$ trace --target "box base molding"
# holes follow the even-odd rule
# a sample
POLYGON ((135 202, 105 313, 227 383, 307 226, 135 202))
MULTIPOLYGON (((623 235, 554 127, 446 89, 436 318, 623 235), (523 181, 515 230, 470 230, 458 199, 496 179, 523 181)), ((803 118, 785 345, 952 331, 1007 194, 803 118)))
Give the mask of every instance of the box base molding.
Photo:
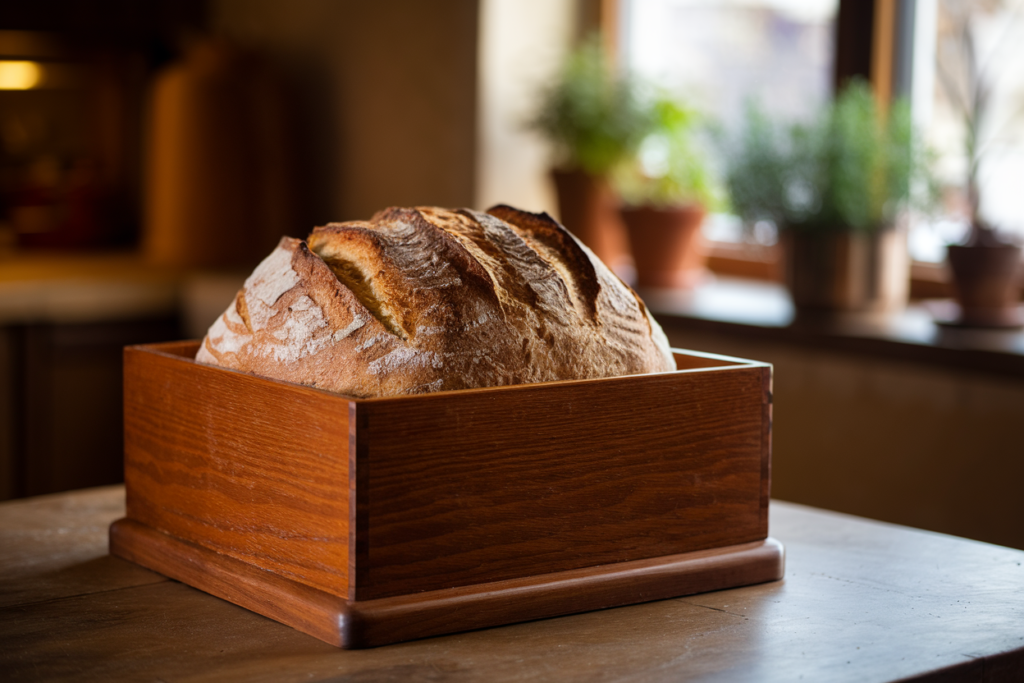
POLYGON ((113 523, 110 529, 110 553, 290 626, 340 648, 374 647, 419 638, 571 614, 766 582, 781 579, 784 573, 784 548, 773 538, 731 546, 474 585, 364 601, 350 601, 161 532, 126 517, 113 523))

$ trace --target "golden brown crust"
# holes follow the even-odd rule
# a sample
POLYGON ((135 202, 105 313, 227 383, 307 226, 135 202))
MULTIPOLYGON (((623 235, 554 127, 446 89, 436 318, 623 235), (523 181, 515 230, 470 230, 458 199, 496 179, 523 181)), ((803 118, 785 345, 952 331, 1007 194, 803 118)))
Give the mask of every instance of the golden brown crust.
POLYGON ((588 254, 578 242, 556 221, 546 213, 531 213, 505 205, 497 205, 488 209, 487 213, 519 229, 532 248, 539 253, 546 253, 547 261, 564 263, 561 274, 566 283, 572 286, 575 301, 582 305, 586 315, 592 319, 596 317, 596 303, 600 288, 597 274, 592 261, 593 254, 588 254))
POLYGON ((211 328, 197 355, 198 361, 364 397, 674 370, 667 342, 637 296, 552 218, 499 205, 486 213, 428 207, 386 209, 369 220, 317 227, 305 242, 287 237, 256 269, 230 307, 211 328))

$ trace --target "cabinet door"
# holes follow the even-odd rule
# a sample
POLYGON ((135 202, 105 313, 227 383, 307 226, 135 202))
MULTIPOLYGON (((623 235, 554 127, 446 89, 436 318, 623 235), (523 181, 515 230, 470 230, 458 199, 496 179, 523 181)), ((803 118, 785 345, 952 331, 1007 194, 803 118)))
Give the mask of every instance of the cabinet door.
POLYGON ((3 329, 0 353, 4 367, 0 373, 0 427, 7 427, 0 449, 0 497, 29 496, 123 481, 122 352, 124 345, 172 340, 179 337, 179 325, 174 317, 149 320, 69 325, 33 325, 3 329))

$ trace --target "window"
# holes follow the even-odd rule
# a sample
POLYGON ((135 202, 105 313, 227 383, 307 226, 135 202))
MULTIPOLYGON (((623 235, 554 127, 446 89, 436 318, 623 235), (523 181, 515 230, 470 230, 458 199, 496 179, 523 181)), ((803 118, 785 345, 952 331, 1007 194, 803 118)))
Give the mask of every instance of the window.
MULTIPOLYGON (((962 240, 968 228, 969 202, 965 188, 969 162, 966 146, 975 82, 988 95, 977 121, 977 158, 982 216, 1006 233, 1024 237, 1024 192, 1019 191, 1024 174, 1024 0, 902 0, 892 3, 875 3, 875 12, 892 11, 895 24, 892 80, 894 95, 910 96, 916 124, 936 156, 936 175, 942 190, 942 202, 933 216, 915 218, 910 233, 910 253, 915 260, 936 263, 944 260, 946 244, 962 240)), ((753 97, 770 113, 785 121, 804 119, 831 96, 838 0, 626 0, 622 6, 623 56, 628 67, 686 96, 730 131, 738 125, 746 99, 753 97)), ((733 243, 743 238, 738 221, 728 216, 714 216, 705 228, 710 238, 733 243)), ((771 232, 754 231, 755 242, 771 242, 771 232)), ((871 10, 867 2, 857 11, 871 10)))
POLYGON ((920 41, 915 56, 913 99, 915 118, 937 156, 936 174, 943 188, 943 199, 938 216, 916 225, 911 235, 911 254, 919 261, 942 261, 946 243, 959 241, 967 232, 970 205, 965 188, 970 162, 967 146, 969 123, 977 129, 976 158, 981 216, 1003 232, 1024 237, 1024 193, 1020 192, 1024 171, 1024 3, 1019 0, 917 0, 915 40, 920 41), (972 116, 977 92, 983 93, 977 116, 972 116))
MULTIPOLYGON (((627 0, 622 3, 622 55, 625 65, 636 73, 680 94, 729 132, 741 125, 747 101, 754 99, 772 116, 791 121, 807 119, 832 96, 834 37, 838 0, 627 0)), ((705 234, 716 242, 742 242, 742 226, 734 216, 712 215, 705 225, 705 234)), ((775 242, 774 227, 758 225, 751 236, 756 243, 769 245, 775 242)))
POLYGON ((728 126, 740 123, 747 98, 755 97, 771 114, 790 119, 806 118, 831 96, 836 0, 632 0, 624 4, 624 57, 630 69, 689 97, 706 112, 728 126))

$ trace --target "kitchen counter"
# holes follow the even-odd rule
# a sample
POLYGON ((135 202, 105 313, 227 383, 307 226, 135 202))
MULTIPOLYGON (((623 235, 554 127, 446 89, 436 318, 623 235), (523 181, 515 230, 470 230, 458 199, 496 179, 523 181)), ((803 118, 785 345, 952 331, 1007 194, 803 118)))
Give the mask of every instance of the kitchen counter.
POLYGON ((797 315, 785 286, 773 282, 724 277, 713 277, 692 290, 645 289, 640 293, 648 307, 667 330, 684 330, 728 334, 741 334, 750 339, 828 349, 886 360, 903 361, 1024 378, 1024 329, 968 329, 937 322, 955 320, 957 308, 954 302, 947 300, 928 300, 911 303, 905 310, 887 315, 797 315))

